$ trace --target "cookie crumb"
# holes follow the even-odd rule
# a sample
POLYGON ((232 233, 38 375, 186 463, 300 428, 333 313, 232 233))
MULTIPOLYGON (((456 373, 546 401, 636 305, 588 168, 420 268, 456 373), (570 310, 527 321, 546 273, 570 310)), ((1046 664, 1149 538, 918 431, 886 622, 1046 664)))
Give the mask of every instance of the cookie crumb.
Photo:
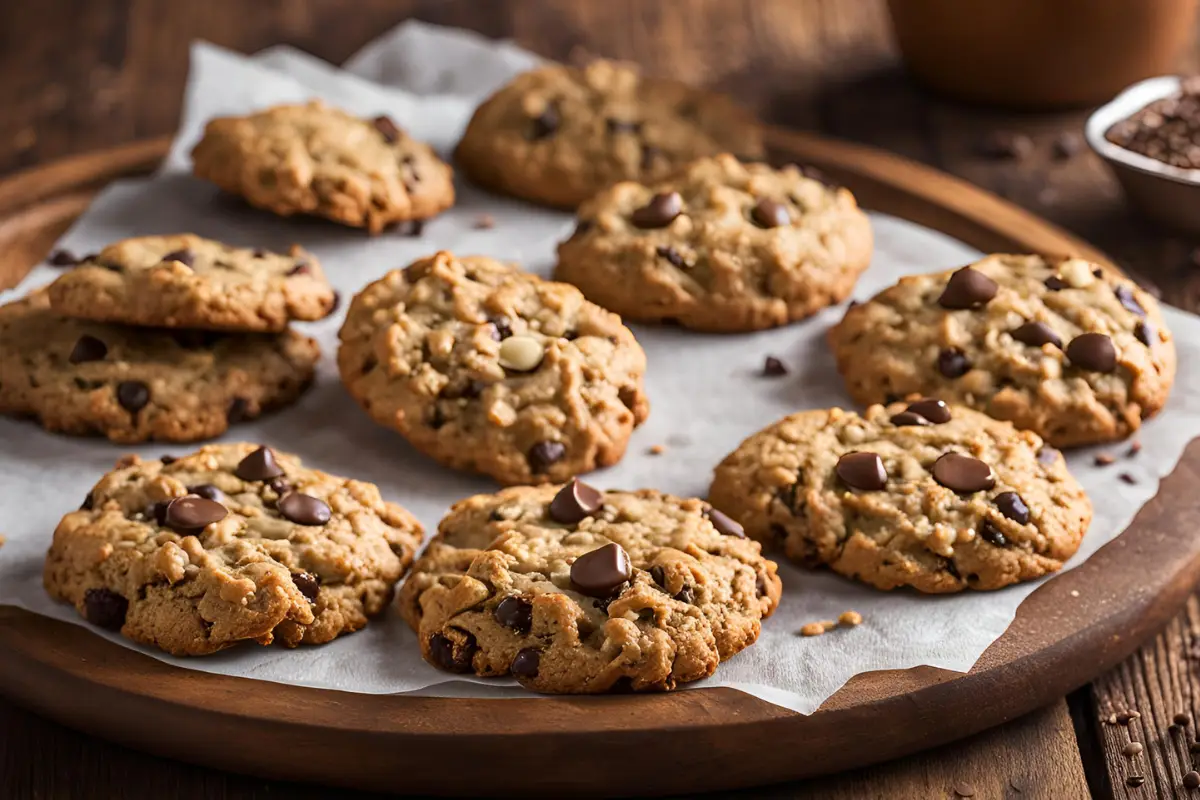
POLYGON ((1094 458, 1094 466, 1107 466, 1112 464, 1115 462, 1115 458, 1112 454, 1105 452, 1097 454, 1094 458))
POLYGON ((852 627, 862 624, 863 618, 861 614, 852 610, 847 610, 840 615, 838 619, 839 624, 852 627))
POLYGON ((800 630, 801 635, 808 637, 818 636, 824 634, 826 630, 822 622, 811 622, 804 625, 800 630))
POLYGON ((485 230, 495 228, 495 220, 492 215, 484 213, 479 215, 476 219, 474 225, 474 229, 485 230))
POLYGON ((957 782, 954 787, 954 793, 961 798, 970 798, 975 796, 976 792, 975 788, 971 784, 964 782, 957 782))
POLYGON ((1131 458, 1137 456, 1142 450, 1143 446, 1139 440, 1136 440, 1131 443, 1126 455, 1131 458))
POLYGON ((763 375, 769 377, 774 377, 783 376, 788 374, 788 368, 780 359, 774 356, 766 356, 763 368, 763 375))
POLYGON ((1077 590, 1071 590, 1070 592, 1070 596, 1077 598, 1080 596, 1080 592, 1077 590))
POLYGON ((666 451, 666 447, 661 444, 655 444, 648 449, 648 454, 657 456, 662 454, 666 451))
POLYGON ((1118 476, 1121 481, 1127 484, 1132 485, 1136 485, 1138 482, 1135 476, 1127 472, 1123 472, 1118 476))

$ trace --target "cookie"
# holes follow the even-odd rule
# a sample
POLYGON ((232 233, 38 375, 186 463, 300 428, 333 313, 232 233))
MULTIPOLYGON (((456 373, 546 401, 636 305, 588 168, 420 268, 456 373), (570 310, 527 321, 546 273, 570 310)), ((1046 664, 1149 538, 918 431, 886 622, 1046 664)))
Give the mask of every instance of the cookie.
POLYGON ((967 405, 1036 433, 1058 448, 1117 440, 1128 436, 1165 404, 1177 368, 1174 344, 1156 300, 1116 271, 1078 258, 1031 255, 993 255, 959 270, 904 278, 869 301, 848 310, 843 320, 829 332, 829 340, 851 397, 864 405, 904 398, 912 394, 934 394, 948 402, 967 405))
POLYGON ((644 351, 618 317, 586 301, 573 286, 545 281, 487 257, 457 257, 441 251, 368 285, 352 302, 341 330, 338 362, 342 380, 352 396, 380 424, 398 431, 417 449, 449 467, 484 473, 505 484, 556 482, 619 461, 632 430, 648 416, 648 403, 641 384, 646 362, 644 351))
POLYGON ((386 115, 364 120, 314 100, 306 104, 276 106, 245 117, 216 118, 207 124, 203 137, 192 152, 194 174, 256 206, 283 216, 298 214, 315 215, 377 234, 396 222, 427 219, 454 205, 452 171, 427 144, 412 139, 386 115))
POLYGON ((41 291, 0 307, 0 414, 34 417, 49 431, 79 435, 101 434, 116 442, 192 441, 219 436, 230 424, 294 402, 311 382, 321 352, 315 341, 289 330, 279 334, 222 334, 209 332, 125 327, 59 317, 51 311, 46 293, 41 291))
POLYGON ((1077 549, 1093 514, 1088 497, 1068 472, 1061 453, 1044 445, 1037 435, 964 407, 949 405, 933 397, 869 408, 863 416, 837 409, 792 414, 748 438, 717 467, 709 498, 713 505, 739 521, 753 538, 782 546, 789 557, 805 566, 826 565, 836 572, 885 590, 908 585, 927 594, 996 589, 1057 571, 1077 549))
POLYGON ((762 557, 758 543, 748 540, 737 525, 700 500, 678 498, 652 491, 599 491, 576 480, 562 486, 520 487, 470 498, 455 505, 402 588, 398 600, 401 613, 418 634, 424 659, 442 669, 488 676, 512 674, 527 688, 547 693, 597 693, 627 686, 637 691, 664 690, 712 675, 719 663, 757 641, 761 620, 773 613, 782 589, 774 563, 762 557))
POLYGON ((55 531, 44 569, 44 585, 53 597, 73 604, 87 621, 174 655, 203 656, 246 641, 282 645, 320 644, 361 628, 390 604, 394 585, 409 565, 422 537, 422 526, 402 507, 382 500, 377 486, 305 468, 297 457, 255 444, 208 445, 189 455, 145 462, 136 456, 125 457, 88 492, 80 509, 66 514, 55 531))
POLYGON ((598 59, 584 68, 550 65, 519 75, 477 108, 455 152, 455 160, 468 178, 481 186, 547 206, 572 209, 608 185, 623 180, 657 181, 695 158, 729 151, 752 159, 763 156, 760 130, 754 119, 723 96, 706 93, 671 80, 642 77, 633 65, 598 59))
POLYGON ((57 279, 48 289, 52 309, 63 316, 132 325, 254 332, 282 332, 291 320, 320 320, 334 309, 335 296, 315 258, 296 246, 286 256, 259 249, 238 248, 190 234, 133 238, 114 243, 57 279))
POLYGON ((588 299, 629 319, 672 322, 703 331, 748 331, 782 325, 808 316, 847 297, 872 255, 872 231, 868 220, 848 190, 828 186, 794 165, 778 170, 762 164, 743 164, 729 154, 695 161, 671 179, 653 185, 623 181, 581 205, 575 233, 559 246, 555 278, 578 286, 588 299))

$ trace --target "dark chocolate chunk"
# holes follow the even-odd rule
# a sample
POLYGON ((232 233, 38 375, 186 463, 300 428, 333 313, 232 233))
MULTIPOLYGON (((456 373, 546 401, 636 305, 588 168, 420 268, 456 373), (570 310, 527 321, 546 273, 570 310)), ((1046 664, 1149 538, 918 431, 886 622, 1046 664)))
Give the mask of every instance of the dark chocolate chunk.
POLYGON ((210 524, 223 520, 228 514, 228 510, 221 503, 196 495, 189 494, 173 499, 167 504, 162 524, 180 533, 187 534, 194 533, 210 524))
POLYGON ((983 461, 957 453, 949 452, 939 457, 933 466, 931 471, 934 478, 938 483, 958 493, 970 493, 991 489, 995 484, 995 476, 991 467, 983 461))
POLYGON ((277 503, 277 508, 283 517, 294 523, 307 526, 317 526, 326 524, 331 519, 331 509, 326 503, 318 498, 299 492, 293 491, 281 497, 277 503))
POLYGON ((291 575, 292 581, 299 591, 311 602, 315 602, 319 594, 320 582, 319 576, 306 572, 293 572, 291 575))
POLYGON ((139 381, 123 381, 116 386, 116 399, 121 406, 132 414, 136 414, 150 402, 150 391, 147 385, 139 381))
POLYGON ((1007 537, 989 520, 984 520, 981 525, 980 530, 980 535, 984 540, 998 547, 1004 547, 1008 545, 1007 537))
POLYGON ((230 402, 229 406, 226 413, 228 423, 233 424, 243 421, 246 417, 249 410, 249 403, 246 399, 239 397, 234 397, 230 402))
POLYGON ((126 598, 107 588, 94 588, 85 590, 84 597, 84 616, 87 621, 100 627, 111 630, 120 630, 124 623, 128 608, 128 602, 126 598))
POLYGON ((200 484, 187 487, 187 492, 218 503, 224 503, 227 499, 224 492, 214 485, 210 484, 200 484))
POLYGON ((943 424, 951 420, 951 413, 946 403, 938 398, 922 398, 909 404, 905 411, 920 415, 932 424, 943 424))
POLYGON ((1139 342, 1148 347, 1152 346, 1156 335, 1156 331, 1154 325, 1145 319, 1137 323, 1134 333, 1139 342))
POLYGON ((788 370, 785 364, 778 358, 774 356, 767 356, 764 361, 763 372, 763 376, 774 377, 783 376, 788 374, 788 370))
POLYGON ((233 471, 235 475, 245 481, 265 481, 283 475, 284 471, 278 464, 272 451, 265 446, 261 446, 241 460, 233 471))
POLYGON ((910 411, 904 411, 894 415, 890 418, 890 422, 894 425, 899 427, 910 426, 926 426, 930 424, 928 420, 920 415, 910 411))
POLYGON ((760 227, 770 229, 770 228, 786 226, 791 224, 791 215, 786 204, 769 198, 762 198, 754 206, 750 215, 753 222, 760 227))
POLYGON ((998 290, 997 283, 983 273, 970 267, 963 267, 952 274, 938 300, 939 305, 945 308, 955 310, 979 308, 994 298, 998 290))
POLYGON ((1030 518, 1030 510, 1020 495, 1016 492, 1008 491, 997 495, 994 501, 997 508, 1004 516, 1022 525, 1027 524, 1030 518))
POLYGON ((553 441, 543 441, 534 445, 527 454, 527 460, 533 474, 545 474, 552 465, 562 460, 566 453, 566 448, 562 443, 553 441))
POLYGON ((78 339, 69 355, 68 360, 71 364, 77 364, 102 360, 106 357, 108 349, 106 344, 98 338, 85 333, 78 339))
POLYGON ((644 229, 654 229, 666 227, 682 212, 683 204, 682 198, 678 192, 657 193, 646 205, 634 210, 631 216, 631 222, 637 227, 644 229))
POLYGON ((1048 290, 1053 291, 1059 291, 1068 287, 1068 284, 1058 276, 1054 275, 1046 279, 1044 283, 1048 290))
POLYGON ((1029 346, 1040 347, 1046 344, 1050 344, 1061 348, 1062 342, 1059 336, 1045 322, 1028 322, 1011 331, 1011 335, 1016 341, 1029 346))
POLYGON ((589 596, 602 598, 610 596, 622 585, 629 580, 632 574, 632 567, 628 553, 618 543, 610 543, 580 556, 572 563, 570 572, 571 582, 578 591, 589 596))
POLYGON ((435 665, 445 670, 458 673, 471 672, 473 656, 477 648, 476 640, 472 634, 459 631, 461 635, 465 637, 465 641, 458 646, 446 635, 439 633, 433 635, 429 640, 429 657, 435 665))
POLYGON ((603 495, 600 491, 574 477, 556 494, 549 506, 549 515, 553 520, 562 524, 573 525, 592 515, 602 507, 603 495))
POLYGON ((524 634, 529 632, 532 626, 532 604, 525 599, 515 596, 510 596, 503 599, 497 606, 493 613, 495 620, 502 625, 515 631, 524 634))
POLYGON ((886 486, 888 477, 882 459, 878 454, 870 452, 852 452, 841 456, 838 461, 835 470, 837 475, 843 483, 852 488, 863 490, 883 490, 886 486))
POLYGON ((386 143, 390 144, 394 143, 400 138, 401 132, 399 128, 393 120, 388 115, 381 115, 376 117, 372 120, 372 124, 381 135, 386 143))
POLYGON ((1069 343, 1066 349, 1066 354, 1072 365, 1086 370, 1107 373, 1115 371, 1117 364, 1117 354, 1111 339, 1106 335, 1098 333, 1085 333, 1078 336, 1069 343))
POLYGON ((79 261, 71 251, 64 249, 56 249, 48 257, 46 263, 55 267, 69 267, 77 265, 79 261))
POLYGON ((510 666, 510 671, 514 676, 532 679, 537 677, 540 664, 540 652, 533 648, 523 648, 517 652, 510 666))
POLYGON ((560 126, 560 117, 557 108, 553 105, 547 105, 541 114, 531 120, 530 138, 534 140, 544 139, 554 134, 560 126))
POLYGON ((1129 311, 1142 317, 1146 317, 1146 311, 1137 300, 1133 292, 1128 286, 1118 285, 1114 290, 1115 295, 1123 307, 1129 311))
POLYGON ((937 368, 944 377, 951 378, 958 378, 970 371, 972 365, 961 349, 949 348, 939 352, 937 359, 937 368))
POLYGON ((743 526, 724 513, 715 508, 709 507, 705 513, 705 515, 721 535, 730 536, 737 538, 745 538, 745 534, 743 526))
POLYGON ((665 259, 671 264, 677 268, 686 270, 689 266, 683 256, 678 250, 671 246, 658 246, 656 249, 656 254, 665 259))

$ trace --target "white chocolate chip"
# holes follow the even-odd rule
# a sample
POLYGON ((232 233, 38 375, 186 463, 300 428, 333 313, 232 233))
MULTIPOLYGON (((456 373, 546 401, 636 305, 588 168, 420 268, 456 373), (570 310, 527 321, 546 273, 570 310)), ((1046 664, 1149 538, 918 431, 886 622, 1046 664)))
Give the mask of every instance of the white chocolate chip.
POLYGON ((1084 288, 1090 285, 1096 280, 1092 272, 1092 265, 1081 259, 1069 259, 1060 266, 1059 273, 1063 280, 1073 288, 1084 288))
POLYGON ((506 369, 521 372, 529 372, 535 370, 540 364, 544 358, 545 350, 541 342, 534 337, 519 335, 515 335, 506 339, 500 344, 499 353, 499 364, 506 369))

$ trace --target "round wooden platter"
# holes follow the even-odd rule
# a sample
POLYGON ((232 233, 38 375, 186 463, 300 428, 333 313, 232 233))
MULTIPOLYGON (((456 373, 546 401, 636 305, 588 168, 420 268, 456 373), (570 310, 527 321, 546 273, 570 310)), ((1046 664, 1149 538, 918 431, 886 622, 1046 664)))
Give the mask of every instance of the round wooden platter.
MULTIPOLYGON (((1021 607, 1014 623, 966 675, 926 667, 858 675, 810 716, 796 714, 733 690, 716 688, 662 694, 484 700, 363 695, 251 681, 176 668, 94 636, 88 629, 0 606, 0 690, 34 710, 70 726, 156 754, 262 776, 376 790, 439 794, 589 795, 683 793, 784 781, 866 765, 958 739, 1050 703, 1125 658, 1177 610, 1200 577, 1200 537, 1172 534, 1196 529, 1200 514, 1190 500, 1200 482, 1200 445, 1192 443, 1178 466, 1127 531, 1082 566, 1041 586, 1021 607)), ((919 222, 983 250, 1071 253, 1104 260, 1093 248, 1010 204, 949 176, 879 151, 798 133, 772 131, 769 138, 778 160, 813 164, 855 192, 864 206, 919 222)), ((167 141, 156 139, 41 167, 0 182, 0 287, 12 286, 48 249, 103 184, 153 170, 166 151, 167 141)))

